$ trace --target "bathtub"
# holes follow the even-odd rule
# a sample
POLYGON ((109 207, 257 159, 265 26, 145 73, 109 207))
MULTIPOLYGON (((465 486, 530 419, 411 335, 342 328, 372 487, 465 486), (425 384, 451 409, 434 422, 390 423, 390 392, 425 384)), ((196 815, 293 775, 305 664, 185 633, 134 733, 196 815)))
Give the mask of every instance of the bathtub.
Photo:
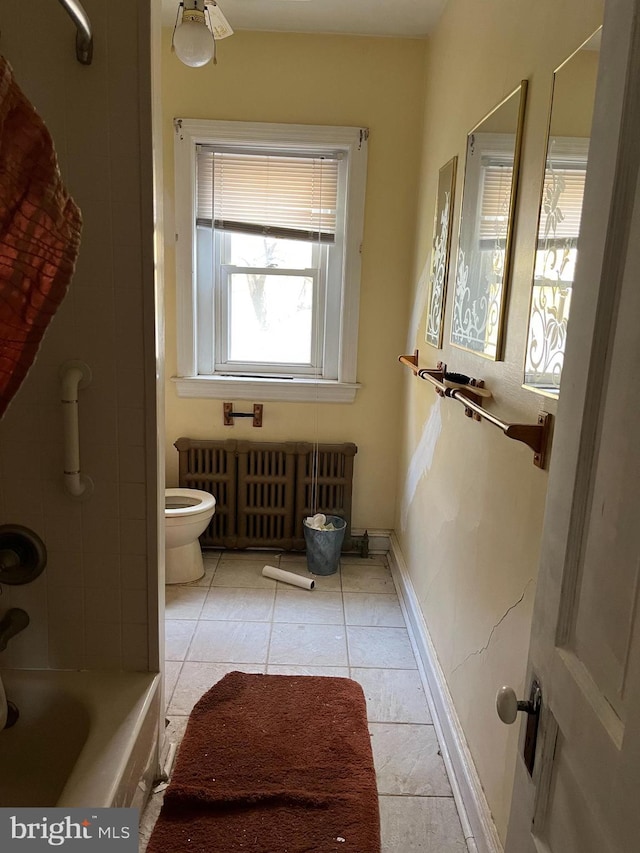
POLYGON ((160 701, 160 675, 155 673, 76 672, 42 670, 3 670, 1 675, 8 699, 17 705, 20 715, 15 725, 0 732, 0 807, 54 806, 71 807, 143 807, 156 767, 160 701))

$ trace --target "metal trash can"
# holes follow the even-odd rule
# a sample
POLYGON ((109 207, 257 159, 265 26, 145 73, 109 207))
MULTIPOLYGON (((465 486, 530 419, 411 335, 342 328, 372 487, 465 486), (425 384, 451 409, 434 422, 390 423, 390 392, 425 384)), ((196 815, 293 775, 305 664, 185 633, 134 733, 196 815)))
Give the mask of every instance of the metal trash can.
POLYGON ((316 575, 331 575, 338 571, 341 549, 345 534, 347 524, 345 520, 337 516, 327 515, 326 522, 333 524, 334 530, 319 530, 309 527, 304 519, 303 523, 307 563, 309 572, 316 575))

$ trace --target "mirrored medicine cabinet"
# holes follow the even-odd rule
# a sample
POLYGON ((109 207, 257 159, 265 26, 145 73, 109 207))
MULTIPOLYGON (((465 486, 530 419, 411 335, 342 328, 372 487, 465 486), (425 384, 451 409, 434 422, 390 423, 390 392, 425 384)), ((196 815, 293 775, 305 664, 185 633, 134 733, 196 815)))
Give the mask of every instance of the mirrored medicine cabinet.
POLYGON ((513 228, 521 144, 528 81, 523 80, 517 88, 477 125, 468 133, 458 248, 456 263, 451 338, 453 345, 490 359, 501 359, 506 292, 509 280, 513 228))
POLYGON ((532 284, 523 386, 554 398, 559 394, 578 247, 598 65, 601 28, 555 71, 552 94, 543 183, 539 213, 535 266, 532 284))

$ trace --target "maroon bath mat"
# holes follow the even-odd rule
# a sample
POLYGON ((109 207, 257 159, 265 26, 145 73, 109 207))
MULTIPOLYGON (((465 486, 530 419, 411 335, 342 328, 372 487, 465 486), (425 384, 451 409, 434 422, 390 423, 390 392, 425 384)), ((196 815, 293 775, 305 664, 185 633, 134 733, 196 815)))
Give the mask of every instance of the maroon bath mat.
POLYGON ((147 849, 149 853, 234 853, 241 850, 262 853, 380 853, 378 798, 363 694, 359 685, 351 679, 309 676, 259 675, 231 672, 202 697, 192 711, 164 803, 147 849))

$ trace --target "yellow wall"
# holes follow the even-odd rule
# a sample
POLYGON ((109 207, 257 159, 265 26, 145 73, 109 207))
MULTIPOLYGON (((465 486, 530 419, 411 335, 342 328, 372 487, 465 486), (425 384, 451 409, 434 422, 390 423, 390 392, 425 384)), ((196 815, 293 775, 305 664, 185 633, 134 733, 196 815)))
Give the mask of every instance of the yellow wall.
MULTIPOLYGON (((419 347, 421 366, 432 366, 442 358, 451 370, 482 378, 495 395, 490 409, 508 421, 534 422, 538 410, 555 411, 555 402, 521 388, 538 209, 553 71, 601 22, 601 0, 543 0, 535 4, 510 0, 451 0, 429 41, 422 155, 414 265, 413 308, 408 325, 407 352, 419 347), (493 363, 446 344, 441 352, 424 343, 425 307, 424 269, 428 265, 438 169, 456 153, 459 158, 452 256, 455 260, 466 133, 525 78, 529 83, 513 271, 508 306, 504 362, 493 363)), ((534 596, 547 474, 533 467, 531 450, 506 438, 494 426, 465 419, 460 404, 436 397, 430 385, 405 373, 405 399, 396 528, 402 550, 500 835, 505 839, 519 726, 506 727, 497 720, 494 701, 497 688, 507 683, 523 694, 532 605, 534 596)), ((450 279, 445 320, 445 342, 449 336, 454 286, 450 279)))
MULTIPOLYGON (((420 157, 425 42, 406 40, 241 32, 219 44, 218 65, 190 70, 169 52, 170 33, 165 33, 163 79, 166 209, 166 376, 167 484, 177 482, 177 454, 172 443, 181 435, 199 438, 246 438, 256 440, 313 440, 356 443, 353 526, 390 529, 393 523, 397 477, 399 422, 402 386, 397 356, 404 348, 415 221, 415 179, 420 157), (169 378, 176 373, 175 322, 175 255, 170 237, 173 233, 173 116, 189 118, 364 126, 370 129, 365 227, 363 247, 357 380, 363 385, 353 404, 265 403, 263 429, 257 430, 244 420, 231 427, 222 426, 222 401, 179 399, 169 378)), ((251 404, 238 402, 237 409, 247 411, 251 404)))

